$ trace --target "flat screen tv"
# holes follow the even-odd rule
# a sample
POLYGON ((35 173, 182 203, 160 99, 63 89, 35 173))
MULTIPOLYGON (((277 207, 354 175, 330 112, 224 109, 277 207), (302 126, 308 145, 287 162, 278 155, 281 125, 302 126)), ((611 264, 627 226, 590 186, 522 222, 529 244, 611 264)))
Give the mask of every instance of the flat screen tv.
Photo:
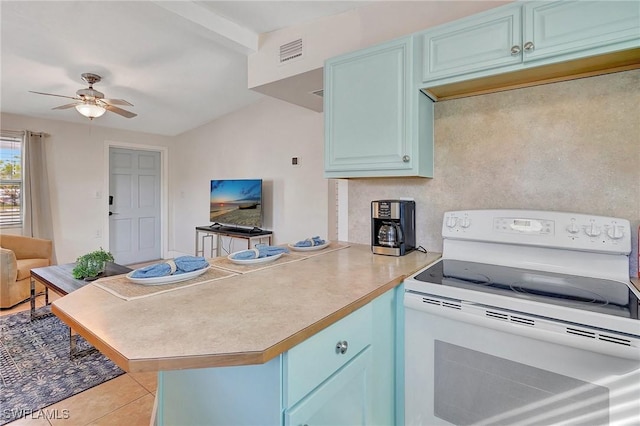
POLYGON ((210 220, 214 226, 233 228, 239 231, 261 230, 263 223, 262 200, 262 179, 229 179, 227 180, 211 180, 210 185, 210 220))

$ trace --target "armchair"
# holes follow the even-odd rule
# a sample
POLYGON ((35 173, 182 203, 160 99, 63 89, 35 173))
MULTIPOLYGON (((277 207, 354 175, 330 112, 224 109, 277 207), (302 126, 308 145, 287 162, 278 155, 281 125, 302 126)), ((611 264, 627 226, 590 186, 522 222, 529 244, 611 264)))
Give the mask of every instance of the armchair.
MULTIPOLYGON (((0 308, 8 308, 26 300, 30 297, 30 272, 32 268, 48 266, 52 263, 52 241, 16 235, 2 234, 0 238, 0 308)), ((36 292, 44 291, 44 286, 36 281, 36 292)))

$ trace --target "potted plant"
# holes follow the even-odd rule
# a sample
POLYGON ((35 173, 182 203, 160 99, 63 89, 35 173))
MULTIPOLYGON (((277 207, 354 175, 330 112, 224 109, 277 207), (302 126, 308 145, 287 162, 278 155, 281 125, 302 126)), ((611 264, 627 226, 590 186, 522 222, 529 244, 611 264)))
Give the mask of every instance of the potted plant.
POLYGON ((100 249, 86 254, 77 258, 76 265, 72 271, 74 278, 78 279, 93 280, 97 279, 98 275, 103 272, 106 266, 106 262, 114 262, 114 258, 112 254, 100 248, 100 249))

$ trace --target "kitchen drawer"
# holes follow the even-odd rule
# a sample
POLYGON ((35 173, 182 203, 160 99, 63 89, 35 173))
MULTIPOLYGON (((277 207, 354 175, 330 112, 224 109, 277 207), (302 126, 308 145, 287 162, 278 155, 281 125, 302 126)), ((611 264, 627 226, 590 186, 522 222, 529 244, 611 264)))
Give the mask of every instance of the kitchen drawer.
POLYGON ((372 340, 372 305, 368 304, 289 350, 284 356, 284 408, 290 407, 318 386, 370 344, 372 340), (347 342, 347 349, 345 353, 341 353, 336 347, 338 343, 343 341, 347 342))

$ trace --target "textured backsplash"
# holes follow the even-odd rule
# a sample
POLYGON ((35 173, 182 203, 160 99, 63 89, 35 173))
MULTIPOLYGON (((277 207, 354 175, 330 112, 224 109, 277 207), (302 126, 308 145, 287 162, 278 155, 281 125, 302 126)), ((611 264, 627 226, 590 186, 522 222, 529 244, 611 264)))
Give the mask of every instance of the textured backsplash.
POLYGON ((354 179, 349 181, 349 241, 370 244, 370 201, 378 199, 413 197, 416 202, 417 228, 417 243, 430 251, 442 251, 441 226, 444 211, 452 210, 502 208, 553 210, 619 217, 630 220, 632 225, 632 240, 631 273, 636 276, 638 268, 638 227, 640 223, 640 69, 625 72, 436 103, 435 108, 435 170, 433 179, 414 178, 354 179))

